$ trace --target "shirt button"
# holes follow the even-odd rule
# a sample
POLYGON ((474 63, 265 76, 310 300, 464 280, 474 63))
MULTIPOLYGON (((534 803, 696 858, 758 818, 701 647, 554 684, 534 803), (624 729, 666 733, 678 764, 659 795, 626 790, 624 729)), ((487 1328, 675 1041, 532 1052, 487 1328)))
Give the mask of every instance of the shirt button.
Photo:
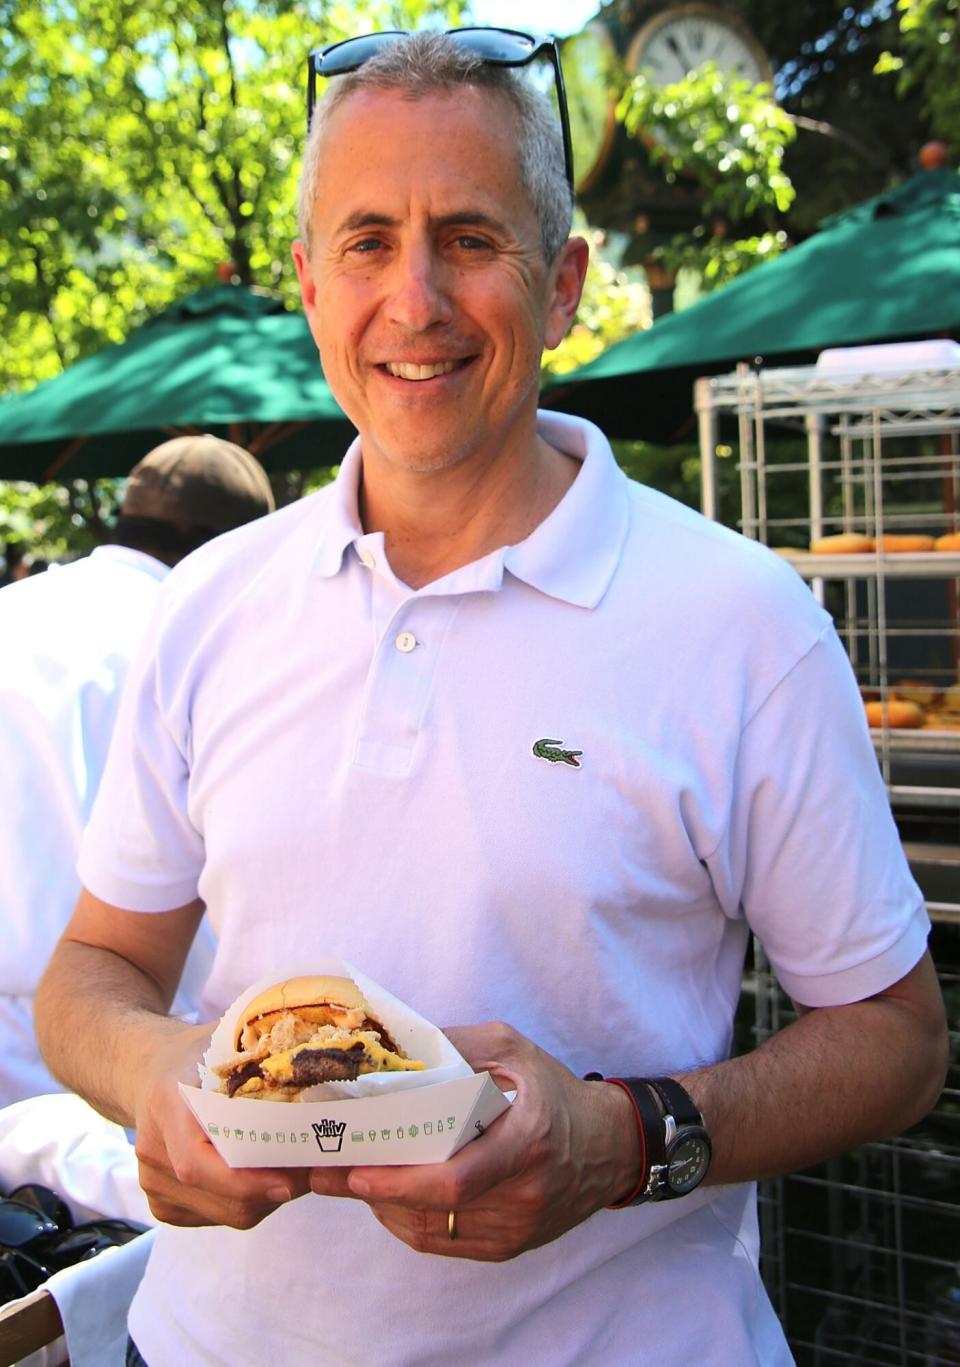
POLYGON ((417 645, 417 641, 414 635, 409 632, 401 632, 395 639, 395 647, 402 653, 409 653, 413 651, 417 645))
POLYGON ((370 551, 365 548, 361 548, 358 553, 362 564, 369 569, 374 569, 376 564, 375 558, 370 551))

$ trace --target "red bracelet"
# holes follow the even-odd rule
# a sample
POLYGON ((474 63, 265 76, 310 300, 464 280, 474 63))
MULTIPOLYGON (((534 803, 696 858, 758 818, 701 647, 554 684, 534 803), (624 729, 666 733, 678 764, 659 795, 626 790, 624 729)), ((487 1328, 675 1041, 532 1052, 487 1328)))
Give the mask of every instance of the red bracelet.
POLYGON ((649 1172, 648 1156, 647 1127, 650 1123, 657 1124, 659 1118, 653 1120, 653 1102, 648 1090, 642 1098, 638 1094, 638 1088, 633 1087, 627 1082, 618 1078, 604 1078, 605 1082, 617 1086, 627 1094, 632 1105, 640 1143, 641 1159, 640 1178, 634 1189, 623 1199, 606 1207, 610 1209, 619 1209, 641 1203, 646 1199, 644 1193, 649 1172))

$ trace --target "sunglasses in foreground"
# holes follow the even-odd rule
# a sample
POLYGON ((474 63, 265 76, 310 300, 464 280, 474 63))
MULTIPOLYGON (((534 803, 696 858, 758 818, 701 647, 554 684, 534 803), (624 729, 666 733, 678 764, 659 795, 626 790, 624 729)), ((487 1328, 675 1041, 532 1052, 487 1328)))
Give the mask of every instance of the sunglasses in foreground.
MULTIPOLYGON (((572 195, 574 191, 573 153, 566 96, 557 41, 554 37, 495 27, 464 27, 447 30, 446 36, 488 65, 511 68, 527 66, 543 53, 549 58, 553 70, 564 150, 566 176, 572 195)), ((412 36, 408 30, 388 30, 338 41, 310 52, 308 58, 307 111, 308 129, 316 103, 317 77, 328 78, 353 72, 391 45, 412 36)))
POLYGON ((68 1206, 57 1194, 39 1184, 29 1183, 19 1187, 7 1197, 0 1198, 0 1306, 28 1294, 56 1272, 90 1258, 107 1249, 130 1241, 146 1231, 146 1226, 130 1220, 105 1218, 75 1225, 68 1206))

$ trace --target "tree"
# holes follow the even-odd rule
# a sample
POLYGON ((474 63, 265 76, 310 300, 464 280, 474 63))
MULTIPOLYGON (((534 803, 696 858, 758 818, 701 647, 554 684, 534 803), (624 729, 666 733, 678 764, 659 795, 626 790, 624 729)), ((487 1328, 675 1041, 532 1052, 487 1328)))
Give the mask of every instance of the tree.
POLYGON ((784 156, 784 169, 796 189, 796 197, 782 224, 791 241, 800 241, 814 231, 823 218, 856 202, 881 193, 916 170, 918 148, 931 136, 921 90, 896 83, 895 77, 877 70, 878 60, 886 50, 903 53, 904 36, 900 33, 894 0, 866 0, 838 4, 836 0, 808 0, 802 5, 771 6, 763 0, 733 0, 741 14, 763 44, 775 72, 777 100, 796 126, 796 136, 784 156))
MULTIPOLYGON (((212 282, 224 264, 236 280, 296 294, 288 243, 293 238, 296 175, 305 132, 304 75, 308 47, 356 31, 355 11, 336 0, 204 0, 186 8, 174 0, 144 6, 132 0, 0 0, 0 217, 0 392, 32 384, 107 343, 122 341, 137 324, 190 289, 212 282)), ((428 12, 427 0, 372 0, 364 17, 370 27, 418 24, 428 12)), ((454 21, 460 15, 460 0, 445 0, 431 11, 454 21)))
MULTIPOLYGON (((142 5, 133 0, 0 0, 0 393, 32 386, 92 352, 118 341, 183 294, 224 276, 274 290, 295 303, 297 290, 290 254, 299 161, 305 133, 304 77, 307 49, 357 31, 357 11, 338 0, 199 0, 188 8, 173 0, 142 5)), ((85 550, 105 535, 117 494, 115 483, 41 488, 0 486, 0 543, 30 538, 46 555, 85 550)), ((361 22, 371 28, 421 25, 429 13, 440 24, 459 20, 462 1, 371 0, 361 22)))
POLYGON ((924 110, 930 121, 929 131, 933 138, 941 139, 956 153, 960 148, 960 81, 958 77, 958 50, 960 46, 960 0, 898 0, 902 50, 899 54, 886 49, 878 60, 876 68, 879 74, 899 73, 898 92, 901 98, 911 95, 922 97, 924 110))
POLYGON ((688 236, 677 236, 672 244, 657 248, 653 254, 672 274, 684 266, 701 271, 706 289, 720 285, 763 259, 777 255, 787 241, 779 222, 794 200, 794 189, 783 169, 784 152, 795 134, 792 121, 773 99, 769 88, 719 70, 708 62, 681 81, 659 88, 641 73, 629 81, 616 112, 631 137, 655 135, 650 155, 670 180, 680 176, 695 179, 702 189, 702 223, 688 236), (756 224, 750 236, 730 237, 720 224, 756 224))

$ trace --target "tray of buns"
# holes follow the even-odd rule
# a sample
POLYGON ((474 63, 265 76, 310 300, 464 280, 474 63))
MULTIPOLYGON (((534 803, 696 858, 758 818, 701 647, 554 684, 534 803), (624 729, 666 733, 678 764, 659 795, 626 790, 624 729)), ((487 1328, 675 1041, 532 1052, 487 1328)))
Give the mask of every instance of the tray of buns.
POLYGON ((944 688, 922 680, 903 680, 884 690, 860 687, 870 732, 891 749, 918 752, 960 752, 960 682, 944 688))
POLYGON ((960 576, 960 551, 930 551, 878 552, 874 550, 851 552, 819 552, 796 550, 789 548, 771 548, 790 562, 804 578, 873 578, 881 573, 889 577, 907 577, 912 578, 960 576))

